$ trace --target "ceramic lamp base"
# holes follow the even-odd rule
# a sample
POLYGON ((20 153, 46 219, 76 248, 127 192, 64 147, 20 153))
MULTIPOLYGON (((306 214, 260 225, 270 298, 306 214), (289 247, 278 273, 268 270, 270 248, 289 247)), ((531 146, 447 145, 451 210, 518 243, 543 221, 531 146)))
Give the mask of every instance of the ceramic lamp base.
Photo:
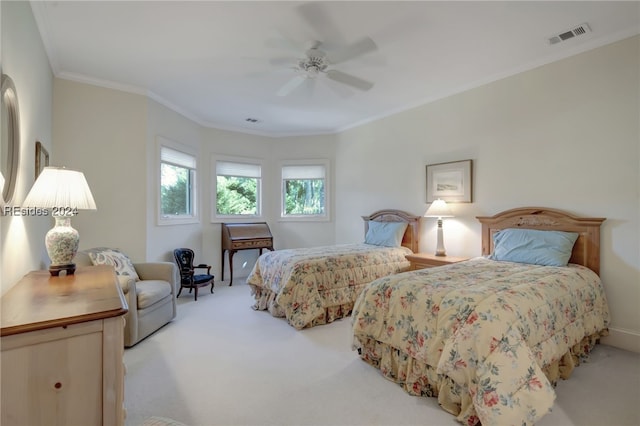
POLYGON ((73 261, 78 249, 79 241, 79 233, 70 224, 70 217, 66 216, 54 216, 55 220, 55 225, 46 235, 45 244, 51 263, 49 270, 52 276, 57 276, 62 271, 67 271, 67 275, 75 273, 75 265, 73 261))

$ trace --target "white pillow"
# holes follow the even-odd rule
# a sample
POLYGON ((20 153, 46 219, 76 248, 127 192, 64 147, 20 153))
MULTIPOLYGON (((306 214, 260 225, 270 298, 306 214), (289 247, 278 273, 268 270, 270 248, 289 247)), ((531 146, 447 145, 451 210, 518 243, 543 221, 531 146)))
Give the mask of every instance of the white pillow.
POLYGON ((130 259, 123 253, 116 249, 106 248, 95 248, 86 251, 94 265, 109 265, 114 267, 117 275, 133 277, 138 282, 140 279, 130 259))

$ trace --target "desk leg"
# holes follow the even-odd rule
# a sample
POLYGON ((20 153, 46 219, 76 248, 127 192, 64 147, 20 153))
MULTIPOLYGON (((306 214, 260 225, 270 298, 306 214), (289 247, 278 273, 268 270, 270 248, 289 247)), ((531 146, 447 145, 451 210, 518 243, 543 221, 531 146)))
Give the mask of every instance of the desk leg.
POLYGON ((222 249, 221 254, 221 280, 224 281, 224 263, 225 265, 224 259, 225 251, 226 250, 222 249))
POLYGON ((228 254, 229 261, 230 279, 229 287, 230 286, 232 285, 233 277, 233 265, 232 260, 235 253, 235 251, 233 250, 229 250, 229 256, 228 254))

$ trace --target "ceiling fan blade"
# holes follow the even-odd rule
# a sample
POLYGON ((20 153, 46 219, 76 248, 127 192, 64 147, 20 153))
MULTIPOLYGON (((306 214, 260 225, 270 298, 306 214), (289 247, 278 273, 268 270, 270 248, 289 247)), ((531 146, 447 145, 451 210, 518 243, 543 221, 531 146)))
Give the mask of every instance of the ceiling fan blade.
POLYGON ((277 91, 276 95, 283 97, 288 95, 299 86, 307 79, 305 76, 299 75, 294 77, 286 83, 277 91))
POLYGON ((348 86, 333 80, 327 79, 325 82, 325 86, 331 90, 335 95, 343 99, 349 98, 353 96, 355 92, 348 86))
POLYGON ((346 47, 328 55, 329 63, 338 64, 347 61, 377 50, 378 48, 375 42, 370 37, 365 37, 351 44, 346 47))
POLYGON ((304 84, 305 91, 308 98, 312 98, 315 90, 316 84, 317 79, 313 78, 308 78, 304 79, 306 80, 304 84))
POLYGON ((368 81, 360 78, 353 75, 349 74, 336 70, 330 70, 326 72, 326 76, 331 79, 340 83, 342 83, 358 89, 364 91, 371 89, 374 85, 374 83, 368 81))
POLYGON ((327 12, 326 5, 332 3, 314 2, 307 2, 309 3, 304 3, 298 7, 298 12, 321 39, 324 43, 331 43, 344 44, 344 39, 338 27, 327 12))
POLYGON ((305 45, 296 41, 282 30, 278 29, 274 30, 276 37, 270 37, 265 40, 265 46, 270 48, 274 48, 288 50, 297 53, 301 52, 305 50, 305 45))

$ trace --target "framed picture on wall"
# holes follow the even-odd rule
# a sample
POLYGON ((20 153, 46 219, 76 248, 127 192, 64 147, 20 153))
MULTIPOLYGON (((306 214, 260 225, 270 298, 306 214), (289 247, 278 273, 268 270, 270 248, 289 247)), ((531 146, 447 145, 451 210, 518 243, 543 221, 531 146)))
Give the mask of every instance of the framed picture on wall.
POLYGON ((427 203, 431 203, 437 199, 441 199, 447 202, 472 202, 472 160, 464 160, 460 161, 426 165, 426 197, 427 203))
POLYGON ((49 152, 45 149, 40 141, 36 141, 35 156, 35 179, 37 179, 43 168, 49 165, 49 152))

